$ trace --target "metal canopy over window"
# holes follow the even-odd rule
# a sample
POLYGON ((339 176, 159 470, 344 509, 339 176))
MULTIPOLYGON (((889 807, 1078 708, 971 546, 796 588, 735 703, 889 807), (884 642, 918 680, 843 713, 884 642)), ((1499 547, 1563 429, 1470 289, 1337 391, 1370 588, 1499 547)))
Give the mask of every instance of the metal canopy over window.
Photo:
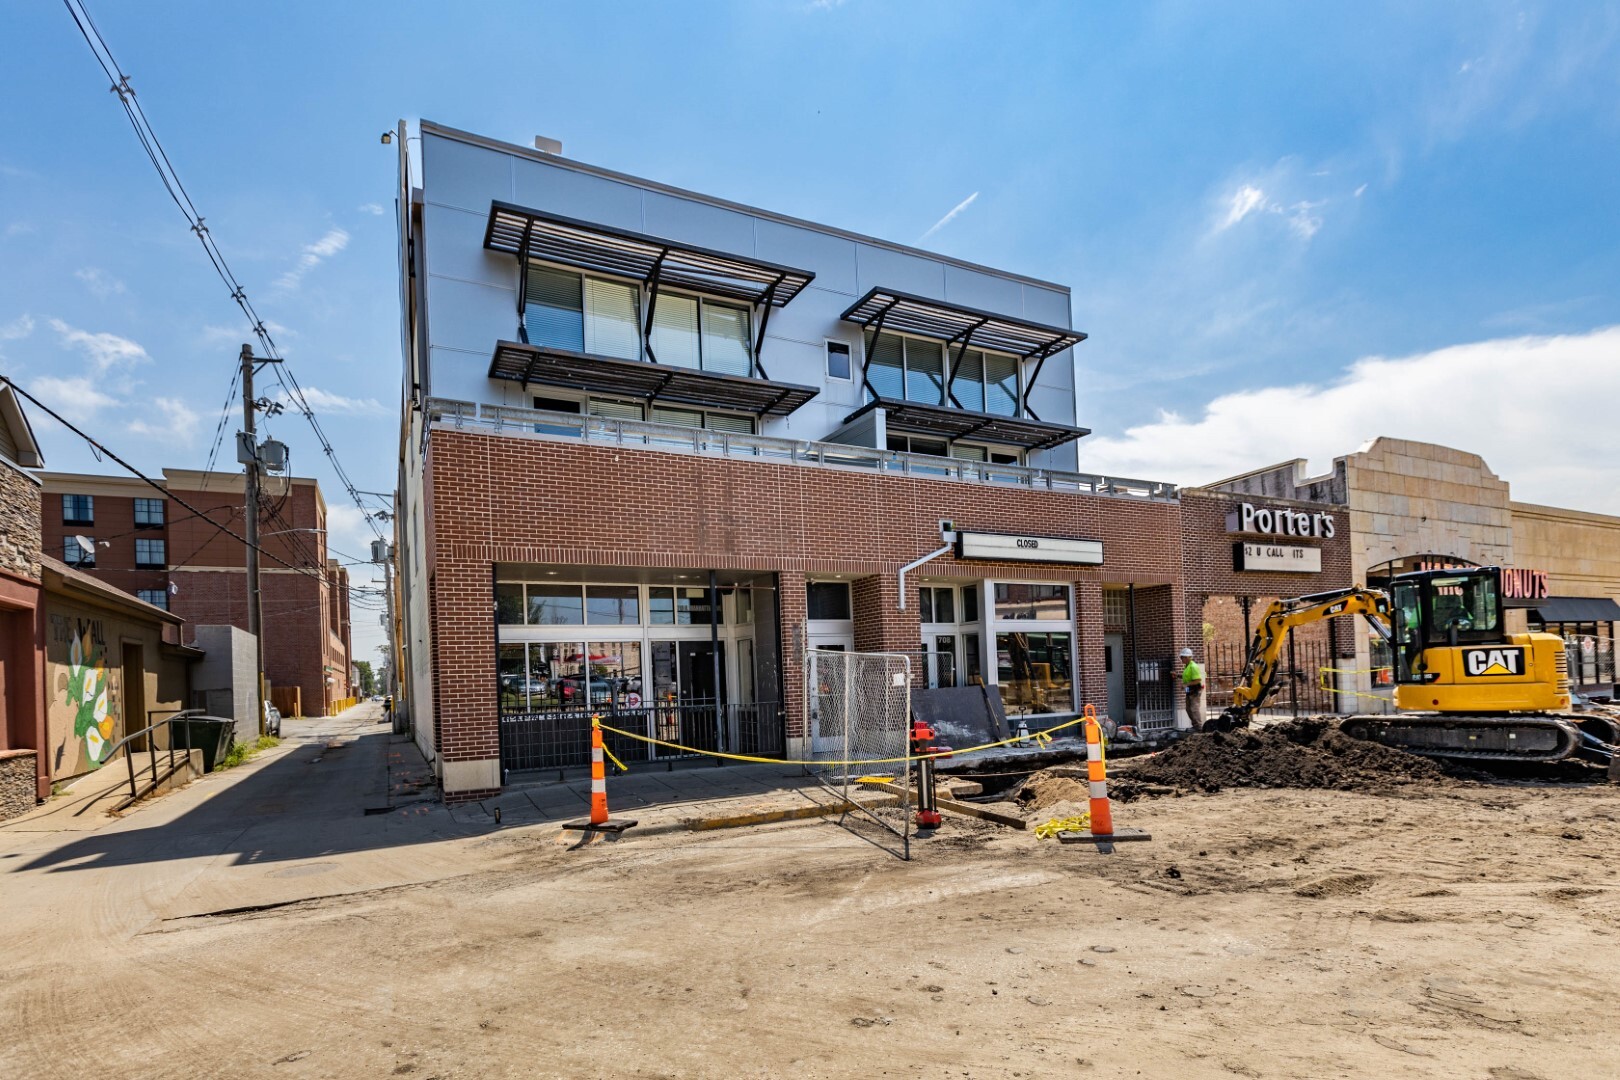
POLYGON ((1620 605, 1607 598, 1552 597, 1538 600, 1532 606, 1543 623, 1567 623, 1620 621, 1620 605))
POLYGON ((760 417, 781 417, 792 413, 819 392, 813 387, 636 361, 504 341, 497 343, 489 370, 489 377, 520 382, 525 385, 546 385, 671 404, 684 404, 751 414, 760 417))
POLYGON ((1048 449, 1090 434, 1089 429, 918 403, 880 397, 846 417, 846 424, 876 409, 885 410, 887 430, 891 432, 927 435, 955 441, 967 439, 1019 447, 1030 451, 1048 449))
MULTIPOLYGON (((878 335, 885 331, 937 339, 946 343, 948 357, 954 350, 954 359, 947 359, 946 400, 955 401, 951 386, 964 357, 972 349, 1015 355, 1020 361, 1035 360, 1035 370, 1027 377, 1019 404, 1019 414, 1035 415, 1028 405, 1029 394, 1046 359, 1087 339, 1085 333, 948 303, 890 289, 874 287, 840 316, 872 334, 866 352, 869 364, 878 335)), ((874 398, 881 397, 868 381, 867 388, 874 398)))
POLYGON ((525 260, 530 257, 582 269, 769 306, 783 307, 815 278, 812 272, 682 244, 675 241, 572 219, 495 200, 491 206, 484 246, 491 250, 506 252, 525 260))

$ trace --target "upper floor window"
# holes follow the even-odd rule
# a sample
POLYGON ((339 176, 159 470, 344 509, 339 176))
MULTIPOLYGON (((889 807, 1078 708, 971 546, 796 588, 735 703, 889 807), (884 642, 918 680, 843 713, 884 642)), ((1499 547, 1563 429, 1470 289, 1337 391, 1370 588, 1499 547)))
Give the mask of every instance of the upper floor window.
POLYGON ((139 527, 162 526, 165 522, 165 500, 153 498, 135 498, 134 503, 134 524, 139 527))
POLYGON ((696 428, 701 428, 738 434, 754 434, 754 419, 748 416, 693 409, 678 409, 655 406, 652 411, 653 422, 696 428))
POLYGON ((654 301, 651 340, 653 353, 659 363, 725 374, 748 376, 754 371, 750 331, 750 312, 745 308, 683 294, 659 292, 654 301))
POLYGON ((75 495, 70 494, 62 496, 63 508, 63 524, 87 525, 94 523, 93 502, 93 497, 89 495, 75 495))
POLYGON ((160 539, 154 539, 136 538, 135 543, 135 560, 137 568, 164 568, 166 564, 165 542, 160 539))
POLYGON ((877 336, 866 375, 879 397, 887 399, 902 399, 930 405, 944 405, 945 368, 943 343, 936 341, 884 333, 877 336))
POLYGON ((951 393, 964 409, 998 415, 1016 416, 1018 412, 1019 390, 1019 363, 1016 357, 968 349, 961 357, 951 384, 951 393))
POLYGON ((95 559, 95 542, 93 538, 70 535, 64 538, 64 550, 63 561, 70 566, 85 568, 94 568, 96 564, 95 559))
POLYGON ((828 340, 826 344, 826 370, 829 378, 844 380, 851 380, 851 347, 846 343, 828 340))
POLYGON ((136 591, 138 599, 164 610, 168 610, 168 592, 164 589, 144 589, 136 591))
POLYGON ((636 286, 538 266, 529 266, 525 285, 524 328, 529 344, 624 359, 640 359, 639 292, 636 286))

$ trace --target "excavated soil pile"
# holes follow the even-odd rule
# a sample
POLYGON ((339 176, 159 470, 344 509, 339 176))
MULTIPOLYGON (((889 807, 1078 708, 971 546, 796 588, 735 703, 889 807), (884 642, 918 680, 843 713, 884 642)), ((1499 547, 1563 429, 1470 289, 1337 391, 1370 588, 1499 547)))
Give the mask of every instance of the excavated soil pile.
MULTIPOLYGON (((1325 718, 1307 718, 1257 729, 1191 735, 1155 755, 1121 762, 1111 768, 1110 796, 1123 801, 1142 796, 1187 791, 1216 792, 1228 786, 1347 790, 1369 790, 1416 783, 1437 785, 1449 781, 1448 773, 1435 761, 1392 748, 1351 738, 1340 731, 1336 721, 1325 718)), ((1084 785, 1064 777, 1031 777, 1015 797, 1027 807, 1038 809, 1060 800, 1084 801, 1084 785)))

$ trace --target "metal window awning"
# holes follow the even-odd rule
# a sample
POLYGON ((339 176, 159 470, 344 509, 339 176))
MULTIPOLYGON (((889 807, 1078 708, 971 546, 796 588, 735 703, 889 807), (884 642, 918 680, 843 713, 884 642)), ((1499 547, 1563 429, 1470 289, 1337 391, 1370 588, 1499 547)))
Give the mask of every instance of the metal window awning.
POLYGON ((1025 359, 1043 360, 1087 339, 1084 333, 930 299, 892 289, 875 287, 842 314, 841 318, 867 329, 878 326, 882 329, 934 338, 967 348, 981 348, 1015 355, 1025 359))
POLYGON ((786 305, 815 278, 813 272, 684 244, 676 241, 568 218, 499 201, 492 201, 484 244, 486 249, 509 253, 524 259, 531 257, 580 269, 682 288, 756 304, 780 307, 786 305))
POLYGON ((1551 597, 1538 600, 1531 605, 1543 623, 1620 622, 1620 604, 1609 598, 1551 597))
POLYGON ((503 341, 497 343, 488 372, 490 378, 514 381, 527 385, 561 387, 606 395, 748 413, 762 418, 787 416, 818 394, 818 388, 766 380, 503 341))
POLYGON ((953 441, 967 439, 1019 447, 1029 451, 1048 449, 1080 438, 1090 433, 1089 429, 1073 427, 1040 421, 923 404, 895 399, 879 398, 850 414, 845 420, 846 424, 876 409, 884 410, 886 427, 890 432, 929 436, 953 441))

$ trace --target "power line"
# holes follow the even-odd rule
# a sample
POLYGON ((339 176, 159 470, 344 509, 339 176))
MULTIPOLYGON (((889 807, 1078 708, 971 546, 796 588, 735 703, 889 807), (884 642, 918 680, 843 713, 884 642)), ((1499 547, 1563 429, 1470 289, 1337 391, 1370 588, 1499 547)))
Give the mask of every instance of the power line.
POLYGON ((299 574, 324 580, 324 573, 316 574, 287 562, 259 545, 252 545, 240 534, 213 519, 125 461, 99 442, 4 375, 0 375, 0 383, 7 386, 83 440, 91 447, 154 489, 245 546, 254 548, 266 557, 299 574))
MULTIPOLYGON (((230 289, 230 296, 244 314, 269 360, 284 360, 262 318, 257 313, 218 246, 148 120, 127 75, 120 68, 82 0, 63 0, 64 4, 108 79, 145 153, 172 200, 185 217, 222 282, 230 289)), ((362 501, 358 490, 348 476, 291 371, 282 376, 283 363, 277 365, 277 378, 288 391, 290 399, 307 420, 333 470, 378 540, 386 539, 362 501)), ((211 467, 217 451, 217 443, 209 458, 211 467)))

